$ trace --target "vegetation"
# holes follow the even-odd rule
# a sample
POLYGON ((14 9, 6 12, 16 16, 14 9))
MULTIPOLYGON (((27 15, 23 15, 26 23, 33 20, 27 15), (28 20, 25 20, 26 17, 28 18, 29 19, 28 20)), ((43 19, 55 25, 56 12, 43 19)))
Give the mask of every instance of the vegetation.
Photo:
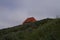
POLYGON ((31 23, 33 22, 25 24, 12 27, 13 28, 8 28, 0 30, 0 40, 60 40, 60 18, 58 18, 54 19, 49 18, 45 19, 38 21, 31 23))

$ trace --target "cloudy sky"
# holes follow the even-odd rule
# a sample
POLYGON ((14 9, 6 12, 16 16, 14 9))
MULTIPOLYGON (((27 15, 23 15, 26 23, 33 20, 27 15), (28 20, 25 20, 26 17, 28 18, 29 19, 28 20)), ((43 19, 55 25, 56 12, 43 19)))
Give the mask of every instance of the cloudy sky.
POLYGON ((60 0, 0 0, 0 30, 2 28, 11 27, 17 25, 22 24, 22 23, 26 18, 30 17, 34 17, 38 20, 49 17, 52 18, 56 17, 56 15, 60 15, 60 0))

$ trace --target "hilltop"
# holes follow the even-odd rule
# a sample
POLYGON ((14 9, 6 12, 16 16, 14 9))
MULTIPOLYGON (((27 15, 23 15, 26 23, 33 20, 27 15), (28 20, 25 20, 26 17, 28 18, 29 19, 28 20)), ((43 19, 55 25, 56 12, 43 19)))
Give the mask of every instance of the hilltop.
POLYGON ((26 23, 26 24, 19 25, 9 28, 1 29, 0 32, 0 40, 60 40, 60 18, 53 19, 51 18, 47 18, 45 19, 39 20, 35 22, 26 23))

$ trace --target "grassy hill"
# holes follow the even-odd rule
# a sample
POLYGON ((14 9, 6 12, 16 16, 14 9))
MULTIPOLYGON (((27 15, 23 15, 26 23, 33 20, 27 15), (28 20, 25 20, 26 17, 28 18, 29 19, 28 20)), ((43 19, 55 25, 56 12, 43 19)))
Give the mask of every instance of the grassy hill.
POLYGON ((42 20, 38 21, 37 21, 33 23, 31 22, 32 23, 28 23, 21 25, 15 26, 10 28, 2 29, 0 31, 0 40, 60 40, 60 18, 53 19, 49 18, 45 19, 42 20))

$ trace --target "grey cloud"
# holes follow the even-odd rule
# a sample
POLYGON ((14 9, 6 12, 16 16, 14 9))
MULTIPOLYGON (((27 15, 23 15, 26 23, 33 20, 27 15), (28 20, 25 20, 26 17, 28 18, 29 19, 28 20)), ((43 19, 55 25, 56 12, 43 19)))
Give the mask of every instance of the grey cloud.
MULTIPOLYGON (((31 17, 32 16, 36 18, 38 20, 49 17, 53 17, 52 18, 57 16, 55 15, 60 15, 60 0, 7 0, 4 2, 2 1, 4 3, 1 4, 0 2, 0 28, 5 28, 9 26, 14 26, 15 25, 22 24, 22 23, 27 17, 31 17), (7 4, 5 5, 2 4, 6 3, 7 1, 8 5, 7 4), (12 4, 13 4, 13 5, 12 6, 12 4)), ((1 0, 0 1, 1 2, 1 0)))
POLYGON ((60 11, 59 11, 60 10, 60 5, 59 4, 60 4, 60 0, 29 0, 30 2, 27 2, 26 4, 29 5, 28 7, 29 7, 29 16, 33 16, 38 18, 38 17, 41 17, 39 18, 40 19, 40 18, 44 18, 44 17, 55 17, 56 15, 60 15, 60 11), (27 4, 27 3, 29 3, 29 4, 27 4), (29 4, 30 4, 30 5, 29 4))
POLYGON ((7 10, 5 8, 3 12, 1 12, 2 14, 0 15, 0 25, 1 25, 0 27, 2 28, 9 27, 9 26, 15 26, 16 25, 22 24, 23 21, 28 15, 26 10, 20 10, 20 9, 16 9, 12 11, 7 10), (1 26, 4 26, 4 27, 1 27, 1 26), (3 24, 3 25, 2 24, 3 24))

